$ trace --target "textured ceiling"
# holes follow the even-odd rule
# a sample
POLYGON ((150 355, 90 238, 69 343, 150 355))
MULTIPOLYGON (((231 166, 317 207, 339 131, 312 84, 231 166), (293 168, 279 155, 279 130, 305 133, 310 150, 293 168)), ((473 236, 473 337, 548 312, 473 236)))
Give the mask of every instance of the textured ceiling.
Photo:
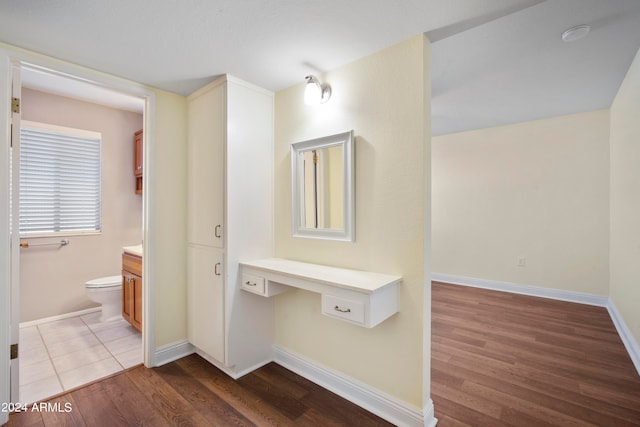
POLYGON ((181 94, 188 94, 222 74, 228 73, 274 91, 302 82, 305 75, 322 73, 423 32, 433 41, 433 132, 440 134, 608 107, 640 43, 640 0, 340 0, 111 0, 107 2, 72 0, 23 0, 19 1, 0 1, 0 41, 111 74, 181 94), (560 40, 561 31, 576 24, 590 24, 593 29, 587 38, 567 45, 560 40))

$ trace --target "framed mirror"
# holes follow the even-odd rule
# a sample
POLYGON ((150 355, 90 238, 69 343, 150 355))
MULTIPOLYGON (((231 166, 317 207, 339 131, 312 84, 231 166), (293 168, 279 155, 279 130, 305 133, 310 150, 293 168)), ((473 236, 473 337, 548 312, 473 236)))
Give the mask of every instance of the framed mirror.
POLYGON ((302 237, 333 240, 354 241, 355 237, 354 216, 354 140, 353 131, 291 144, 292 198, 292 232, 294 237, 302 237))

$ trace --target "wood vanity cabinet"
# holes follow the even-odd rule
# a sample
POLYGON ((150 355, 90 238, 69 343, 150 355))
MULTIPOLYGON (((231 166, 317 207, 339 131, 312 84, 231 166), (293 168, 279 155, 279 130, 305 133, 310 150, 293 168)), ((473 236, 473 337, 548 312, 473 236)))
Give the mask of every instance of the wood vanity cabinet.
POLYGON ((125 252, 122 256, 122 276, 123 280, 122 291, 122 317, 141 333, 142 329, 142 258, 125 252))
POLYGON ((136 181, 136 188, 135 190, 136 194, 142 194, 143 167, 143 131, 142 129, 134 133, 134 174, 136 181))

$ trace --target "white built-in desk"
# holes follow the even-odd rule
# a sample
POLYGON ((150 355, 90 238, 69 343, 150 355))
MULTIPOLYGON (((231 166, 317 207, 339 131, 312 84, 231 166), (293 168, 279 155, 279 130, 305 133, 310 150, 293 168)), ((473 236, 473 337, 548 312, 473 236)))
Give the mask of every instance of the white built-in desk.
POLYGON ((375 326, 399 311, 399 288, 402 278, 398 276, 339 268, 275 258, 269 258, 246 262, 241 262, 241 289, 265 297, 270 297, 294 288, 320 293, 322 297, 322 313, 328 316, 370 328, 375 326))

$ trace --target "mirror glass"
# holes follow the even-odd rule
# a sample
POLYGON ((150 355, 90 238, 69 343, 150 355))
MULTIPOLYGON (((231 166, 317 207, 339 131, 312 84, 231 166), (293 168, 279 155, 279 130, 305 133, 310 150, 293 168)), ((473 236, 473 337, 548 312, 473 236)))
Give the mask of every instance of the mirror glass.
POLYGON ((292 144, 291 149, 292 181, 292 227, 294 236, 349 241, 354 241, 354 218, 353 131, 321 138, 292 144))

